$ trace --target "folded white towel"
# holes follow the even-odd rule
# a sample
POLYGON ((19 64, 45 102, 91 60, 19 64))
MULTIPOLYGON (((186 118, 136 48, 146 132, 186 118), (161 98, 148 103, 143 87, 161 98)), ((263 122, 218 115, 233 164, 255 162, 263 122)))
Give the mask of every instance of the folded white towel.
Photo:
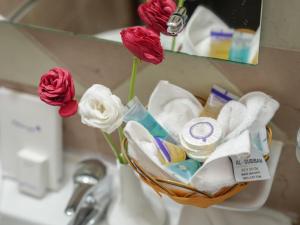
POLYGON ((233 101, 228 102, 222 109, 219 114, 217 120, 220 125, 222 128, 223 136, 226 137, 229 133, 237 128, 242 122, 246 116, 246 106, 239 102, 233 100, 233 101))
POLYGON ((246 157, 250 155, 251 151, 250 136, 248 131, 244 131, 243 133, 238 136, 219 145, 213 153, 209 157, 198 171, 194 175, 191 180, 191 184, 198 189, 202 191, 206 192, 210 194, 214 194, 218 192, 221 188, 225 187, 229 187, 236 184, 231 161, 229 157, 234 156, 242 157, 246 157))
POLYGON ((224 136, 224 140, 228 140, 237 136, 242 132, 248 129, 252 132, 256 132, 267 125, 273 117, 279 107, 279 103, 273 99, 269 96, 261 92, 252 92, 243 96, 239 101, 239 103, 231 101, 224 106, 221 111, 218 117, 218 121, 225 130, 226 135, 224 136))
POLYGON ((175 137, 179 142, 179 134, 185 124, 192 119, 198 117, 203 109, 203 107, 199 101, 191 93, 187 91, 182 88, 172 84, 167 81, 160 81, 154 90, 150 97, 148 105, 148 110, 159 123, 170 132, 171 136, 175 137))
POLYGON ((256 131, 262 128, 267 126, 267 125, 271 120, 274 116, 276 112, 279 108, 280 106, 279 102, 275 100, 270 96, 262 92, 252 92, 243 96, 240 100, 240 102, 248 106, 250 101, 259 102, 263 101, 264 103, 262 107, 260 108, 257 116, 254 122, 251 127, 251 131, 256 131))

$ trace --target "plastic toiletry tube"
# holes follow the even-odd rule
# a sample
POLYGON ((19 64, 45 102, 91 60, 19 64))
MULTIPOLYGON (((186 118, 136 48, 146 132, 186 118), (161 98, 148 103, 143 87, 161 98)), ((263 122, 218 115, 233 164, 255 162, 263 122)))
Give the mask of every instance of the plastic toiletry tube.
POLYGON ((216 85, 213 85, 210 94, 208 98, 205 106, 202 112, 201 111, 201 116, 206 117, 211 117, 216 119, 223 106, 228 102, 232 100, 237 100, 240 98, 239 97, 216 85))
POLYGON ((184 149, 180 146, 176 145, 161 139, 162 138, 155 137, 155 143, 159 151, 157 156, 161 163, 165 165, 171 163, 175 163, 183 161, 186 159, 186 153, 184 149))
POLYGON ((206 160, 215 149, 222 137, 222 130, 220 126, 217 121, 211 118, 205 117, 200 117, 190 120, 184 127, 180 135, 180 140, 181 144, 185 149, 188 156, 193 159, 203 162, 206 160))
POLYGON ((126 108, 123 120, 127 123, 127 122, 132 120, 133 121, 139 122, 141 124, 150 132, 152 136, 161 138, 162 139, 172 143, 176 144, 176 142, 174 138, 156 121, 154 117, 150 114, 136 96, 126 105, 126 108))

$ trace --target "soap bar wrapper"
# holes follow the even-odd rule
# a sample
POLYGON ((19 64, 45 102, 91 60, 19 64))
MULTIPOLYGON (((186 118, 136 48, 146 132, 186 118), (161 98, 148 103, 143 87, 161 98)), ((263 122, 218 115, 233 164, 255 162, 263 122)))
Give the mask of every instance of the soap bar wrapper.
POLYGON ((184 181, 185 183, 189 183, 190 180, 199 168, 201 167, 202 163, 198 161, 191 159, 186 160, 178 163, 169 164, 168 169, 174 173, 175 173, 175 176, 179 177, 179 179, 184 181))
POLYGON ((158 149, 158 153, 157 155, 159 159, 162 164, 176 163, 182 161, 186 159, 186 153, 182 148, 182 147, 175 145, 169 142, 165 141, 160 138, 156 137, 154 137, 155 143, 158 149))
POLYGON ((211 92, 208 98, 205 106, 203 112, 202 110, 201 116, 208 117, 217 118, 219 113, 224 105, 228 102, 232 100, 237 100, 240 98, 239 97, 216 85, 213 85, 211 92))
POLYGON ((237 183, 244 182, 257 181, 266 180, 270 179, 270 175, 268 167, 266 162, 261 153, 259 152, 255 149, 253 149, 249 158, 241 158, 234 156, 231 157, 234 173, 235 178, 237 183))

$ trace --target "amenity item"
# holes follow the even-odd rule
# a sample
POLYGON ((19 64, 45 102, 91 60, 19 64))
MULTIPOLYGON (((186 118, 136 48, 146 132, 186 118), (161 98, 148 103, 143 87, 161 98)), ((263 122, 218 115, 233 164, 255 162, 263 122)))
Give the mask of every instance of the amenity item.
POLYGON ((127 122, 132 120, 141 123, 154 137, 158 137, 176 144, 176 142, 174 139, 156 120, 146 109, 138 99, 139 98, 135 97, 126 105, 127 108, 124 117, 124 121, 127 122))
POLYGON ((222 131, 220 126, 217 121, 211 118, 205 117, 200 117, 192 120, 185 125, 180 135, 181 144, 186 150, 189 157, 202 162, 206 160, 209 156, 215 149, 218 143, 222 137, 222 131))
POLYGON ((204 109, 201 114, 201 116, 205 116, 215 118, 217 118, 220 111, 225 104, 232 100, 238 100, 238 97, 235 95, 220 87, 216 85, 213 85, 209 96, 206 102, 204 109))

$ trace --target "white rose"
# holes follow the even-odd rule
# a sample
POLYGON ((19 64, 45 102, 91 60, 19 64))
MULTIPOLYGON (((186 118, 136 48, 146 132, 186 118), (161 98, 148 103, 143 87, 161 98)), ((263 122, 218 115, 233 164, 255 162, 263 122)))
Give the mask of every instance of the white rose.
POLYGON ((120 99, 116 96, 112 94, 110 89, 102 85, 95 84, 89 88, 84 94, 81 99, 79 105, 79 113, 81 116, 81 122, 86 125, 93 127, 98 128, 105 132, 110 134, 115 130, 122 124, 122 120, 124 107, 120 99))

